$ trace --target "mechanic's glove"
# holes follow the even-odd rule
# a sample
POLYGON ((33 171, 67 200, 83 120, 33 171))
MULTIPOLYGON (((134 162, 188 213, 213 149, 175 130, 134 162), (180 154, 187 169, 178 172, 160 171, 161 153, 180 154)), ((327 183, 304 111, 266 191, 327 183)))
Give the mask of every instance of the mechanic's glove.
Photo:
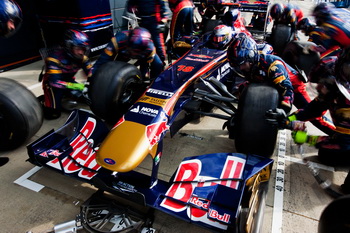
POLYGON ((306 143, 312 146, 315 146, 318 142, 319 136, 309 135, 308 136, 306 131, 292 131, 292 137, 293 139, 296 144, 302 144, 306 143))
POLYGON ((69 82, 66 84, 68 89, 75 90, 83 91, 83 90, 85 86, 83 83, 75 83, 69 82))
POLYGON ((285 122, 286 127, 284 128, 294 131, 306 131, 306 123, 302 121, 297 120, 296 115, 297 114, 293 114, 289 115, 285 122))

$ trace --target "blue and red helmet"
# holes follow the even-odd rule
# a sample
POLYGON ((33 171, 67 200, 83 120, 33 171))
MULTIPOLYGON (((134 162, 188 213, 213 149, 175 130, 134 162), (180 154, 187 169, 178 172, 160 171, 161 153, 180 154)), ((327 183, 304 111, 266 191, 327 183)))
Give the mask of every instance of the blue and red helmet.
POLYGON ((128 40, 128 54, 131 58, 136 59, 138 59, 143 58, 147 56, 152 52, 153 52, 155 48, 151 36, 150 32, 146 29, 141 27, 137 27, 130 31, 130 32, 128 40))
POLYGON ((7 36, 11 35, 18 29, 22 22, 22 18, 23 18, 21 9, 14 1, 8 0, 1 0, 0 3, 0 36, 7 36), (11 27, 7 24, 11 21, 12 25, 11 27))
POLYGON ((75 29, 68 29, 65 34, 64 39, 64 45, 67 52, 70 56, 76 59, 81 59, 81 57, 76 57, 74 53, 72 52, 74 47, 76 47, 84 50, 86 56, 89 52, 90 48, 88 36, 83 32, 75 29))
POLYGON ((258 63, 259 59, 259 55, 258 51, 257 44, 252 38, 248 36, 244 33, 240 33, 237 37, 230 45, 228 49, 227 56, 230 63, 232 67, 237 67, 241 65, 246 62, 252 63, 254 65, 258 63))
POLYGON ((273 19, 277 19, 281 18, 282 15, 284 10, 284 5, 280 3, 276 3, 271 7, 270 11, 270 15, 273 19))

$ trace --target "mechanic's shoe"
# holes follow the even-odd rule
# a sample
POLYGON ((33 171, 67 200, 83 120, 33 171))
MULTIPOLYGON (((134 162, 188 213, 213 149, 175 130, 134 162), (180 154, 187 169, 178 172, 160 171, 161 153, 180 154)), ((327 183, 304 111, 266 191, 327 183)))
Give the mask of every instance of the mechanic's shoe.
POLYGON ((7 157, 0 157, 0 167, 6 164, 9 160, 9 158, 7 157))

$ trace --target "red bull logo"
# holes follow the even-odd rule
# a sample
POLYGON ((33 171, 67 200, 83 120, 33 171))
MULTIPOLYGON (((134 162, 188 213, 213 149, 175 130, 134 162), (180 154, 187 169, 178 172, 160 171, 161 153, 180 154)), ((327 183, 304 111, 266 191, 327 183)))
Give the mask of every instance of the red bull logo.
POLYGON ((155 144, 159 142, 164 133, 169 129, 169 125, 167 125, 167 119, 163 119, 163 120, 150 125, 146 126, 146 136, 148 139, 150 144, 150 148, 152 148, 155 144))

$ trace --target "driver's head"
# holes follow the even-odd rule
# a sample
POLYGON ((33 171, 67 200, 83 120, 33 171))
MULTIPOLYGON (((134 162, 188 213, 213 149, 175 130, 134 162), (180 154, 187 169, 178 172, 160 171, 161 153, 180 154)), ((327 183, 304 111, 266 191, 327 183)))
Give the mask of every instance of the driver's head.
POLYGON ((22 22, 22 12, 19 6, 14 2, 10 0, 0 0, 0 36, 5 36, 7 37, 11 35, 18 29, 22 22))
POLYGON ((219 25, 215 27, 212 34, 212 44, 214 48, 220 49, 224 49, 231 41, 232 40, 234 31, 233 31, 232 27, 231 27, 224 25, 219 25))
POLYGON ((240 33, 230 45, 228 49, 227 55, 229 62, 231 66, 235 71, 237 73, 241 75, 247 76, 253 69, 258 63, 259 59, 259 55, 257 47, 257 43, 250 37, 244 33, 240 33))
POLYGON ((147 57, 151 52, 155 49, 153 41, 152 41, 150 32, 146 29, 141 27, 137 27, 130 31, 128 39, 128 44, 127 53, 130 58, 135 59, 139 59, 147 57))

